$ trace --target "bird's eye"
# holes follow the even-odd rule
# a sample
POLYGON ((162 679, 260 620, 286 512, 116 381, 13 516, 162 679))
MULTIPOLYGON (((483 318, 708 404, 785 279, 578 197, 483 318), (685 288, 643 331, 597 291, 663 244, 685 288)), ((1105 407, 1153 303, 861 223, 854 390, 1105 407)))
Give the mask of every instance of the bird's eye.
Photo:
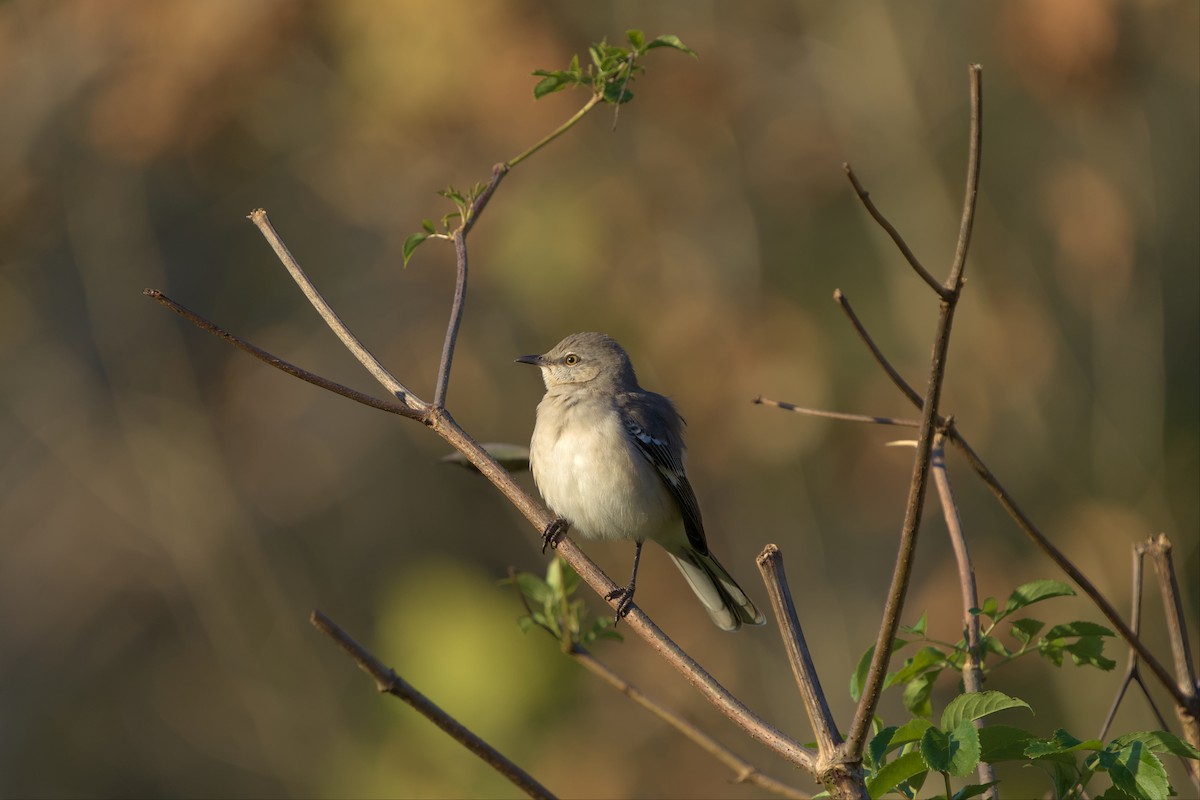
POLYGON ((565 356, 564 361, 565 365, 569 366, 573 366, 579 363, 579 358, 575 353, 570 353, 565 356))

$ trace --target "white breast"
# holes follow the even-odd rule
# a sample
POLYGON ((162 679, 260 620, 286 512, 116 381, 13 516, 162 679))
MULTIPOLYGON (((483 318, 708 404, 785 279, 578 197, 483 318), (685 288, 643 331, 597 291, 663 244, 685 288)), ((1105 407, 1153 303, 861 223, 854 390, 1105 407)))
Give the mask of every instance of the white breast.
POLYGON ((547 394, 540 405, 531 444, 531 469, 540 492, 551 509, 568 520, 576 532, 589 538, 634 539, 658 539, 681 524, 678 509, 654 469, 629 440, 614 409, 599 400, 589 399, 568 403, 560 396, 547 394), (561 424, 547 424, 548 417, 558 420, 561 424))

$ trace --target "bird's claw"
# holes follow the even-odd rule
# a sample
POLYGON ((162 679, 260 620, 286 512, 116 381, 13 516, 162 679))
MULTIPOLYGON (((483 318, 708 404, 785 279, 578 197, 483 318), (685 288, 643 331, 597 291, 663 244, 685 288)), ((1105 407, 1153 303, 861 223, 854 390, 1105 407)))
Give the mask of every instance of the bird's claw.
POLYGON ((569 523, 561 517, 556 517, 552 522, 548 524, 542 534, 543 542, 542 553, 544 554, 547 547, 548 546, 555 550, 569 527, 569 523))
POLYGON ((633 607, 634 586, 631 585, 627 587, 619 587, 607 593, 604 597, 605 600, 611 602, 617 599, 616 611, 614 619, 614 626, 629 614, 633 607))

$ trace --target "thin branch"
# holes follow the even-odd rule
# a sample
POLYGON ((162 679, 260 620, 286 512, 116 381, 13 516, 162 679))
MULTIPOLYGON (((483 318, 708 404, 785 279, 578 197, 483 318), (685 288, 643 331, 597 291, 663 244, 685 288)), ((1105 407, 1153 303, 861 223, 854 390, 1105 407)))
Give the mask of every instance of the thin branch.
POLYGON ((928 480, 931 452, 945 372, 949 341, 954 315, 963 284, 963 273, 972 227, 981 153, 981 68, 973 64, 969 70, 971 89, 971 124, 967 187, 955 259, 946 287, 950 293, 941 300, 938 324, 935 336, 927 391, 922 407, 922 419, 896 566, 886 602, 880 630, 863 689, 846 741, 846 752, 852 756, 861 757, 880 696, 909 583, 928 480))
POLYGON ((234 335, 172 300, 157 290, 148 288, 143 290, 144 294, 204 330, 218 337, 269 365, 297 378, 370 407, 418 420, 425 419, 425 412, 405 405, 379 399, 329 380, 290 363, 234 335))
POLYGON ((552 800, 555 796, 526 772, 456 720, 413 687, 364 648, 328 617, 318 610, 314 610, 309 618, 312 625, 334 641, 353 658, 360 668, 374 679, 379 692, 391 694, 408 704, 510 781, 529 797, 552 800))
POLYGON ((947 298, 947 289, 933 276, 929 273, 909 247, 900 234, 875 206, 868 193, 862 186, 849 163, 844 162, 842 166, 858 197, 874 220, 884 229, 913 269, 941 298, 947 298))
MULTIPOLYGON (((978 693, 982 691, 982 665, 978 614, 973 612, 979 605, 975 574, 954 497, 945 462, 944 437, 940 432, 935 438, 932 456, 933 475, 956 560, 959 576, 967 652, 967 659, 963 667, 964 690, 969 693, 978 693)), ((980 761, 977 771, 980 784, 991 784, 995 782, 995 770, 989 762, 980 761)), ((993 786, 986 791, 985 796, 991 800, 998 800, 999 795, 997 787, 993 786)), ((984 727, 984 719, 975 719, 974 724, 978 730, 984 727)))
POLYGON ((517 585, 515 568, 509 567, 509 578, 530 620, 562 645, 562 651, 590 672, 656 716, 731 769, 735 774, 735 782, 754 784, 777 795, 794 800, 808 800, 809 795, 764 774, 756 767, 711 737, 685 718, 653 699, 605 665, 586 648, 572 640, 564 625, 560 633, 545 623, 537 621, 527 598, 517 585))
POLYGON ((896 386, 903 392, 913 405, 920 409, 923 403, 923 398, 915 391, 892 365, 875 342, 853 309, 848 299, 840 289, 835 289, 833 297, 875 359, 878 364, 888 375, 896 386))
POLYGON ((863 415, 814 409, 800 407, 789 402, 770 399, 760 395, 752 400, 753 404, 760 404, 775 407, 805 415, 847 421, 896 426, 917 428, 920 424, 918 420, 899 418, 863 415))
MULTIPOLYGON (((1196 679, 1183 613, 1181 596, 1174 568, 1171 543, 1164 533, 1147 541, 1146 549, 1153 560, 1162 596, 1167 627, 1174 657, 1177 687, 1187 700, 1177 704, 1176 711, 1182 725, 1185 738, 1195 747, 1200 748, 1200 684, 1196 679)), ((1191 772, 1194 781, 1200 769, 1191 772)))
POLYGON ((427 404, 401 384, 365 347, 327 303, 301 268, 271 224, 265 210, 259 208, 247 216, 259 230, 309 301, 346 348, 389 393, 414 410, 423 411, 427 404))
POLYGON ((843 741, 828 705, 800 625, 787 579, 781 551, 775 544, 768 544, 756 559, 775 614, 788 658, 815 735, 822 762, 831 762, 843 741))
POLYGON ((670 709, 660 704, 612 671, 582 646, 574 645, 567 653, 590 672, 671 726, 733 771, 735 783, 750 783, 776 795, 794 800, 806 800, 810 795, 762 773, 759 769, 670 709))
POLYGON ((452 238, 456 255, 456 284, 447 331, 444 339, 435 390, 433 405, 438 408, 444 408, 455 346, 464 308, 466 293, 468 269, 468 258, 465 237, 464 227, 454 231, 452 238))
POLYGON ((1177 681, 1183 691, 1193 694, 1197 692, 1197 682, 1186 627, 1184 623, 1181 595, 1174 568, 1171 543, 1165 534, 1160 533, 1158 537, 1152 538, 1146 543, 1146 550, 1150 555, 1154 564, 1162 597, 1174 661, 1177 681))
POLYGON ((508 168, 514 167, 543 148, 566 132, 577 123, 598 104, 603 100, 603 93, 595 93, 574 115, 555 130, 530 148, 506 162, 508 168))

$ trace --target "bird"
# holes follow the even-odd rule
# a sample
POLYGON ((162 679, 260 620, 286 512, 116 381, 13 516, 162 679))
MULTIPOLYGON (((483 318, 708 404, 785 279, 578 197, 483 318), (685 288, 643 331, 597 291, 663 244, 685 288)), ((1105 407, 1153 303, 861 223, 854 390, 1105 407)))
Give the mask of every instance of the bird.
POLYGON ((721 630, 734 631, 744 624, 759 625, 765 621, 763 615, 709 549, 696 496, 684 468, 683 420, 669 398, 641 388, 627 352, 611 337, 598 331, 570 334, 545 354, 520 356, 515 361, 539 367, 546 391, 538 406, 530 446, 530 467, 538 490, 558 519, 544 531, 545 543, 556 546, 568 527, 586 539, 632 540, 635 544, 633 570, 628 585, 610 592, 604 599, 617 602, 615 621, 625 618, 632 606, 643 542, 656 541, 670 556, 713 621, 721 630))

